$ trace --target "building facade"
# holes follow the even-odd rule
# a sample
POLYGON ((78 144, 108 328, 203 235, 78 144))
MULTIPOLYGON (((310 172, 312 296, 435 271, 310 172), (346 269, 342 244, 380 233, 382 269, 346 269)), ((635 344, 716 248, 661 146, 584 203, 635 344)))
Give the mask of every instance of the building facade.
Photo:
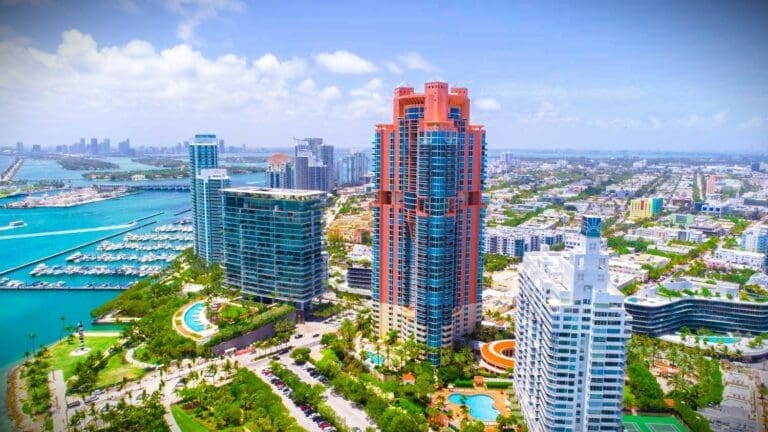
POLYGON ((411 336, 431 349, 430 360, 439 364, 439 355, 433 350, 452 345, 453 341, 473 331, 482 318, 482 231, 484 212, 482 194, 485 178, 485 132, 482 126, 470 124, 469 96, 466 88, 449 89, 447 83, 431 82, 426 84, 424 93, 416 93, 412 87, 395 88, 392 124, 377 124, 374 142, 373 185, 376 196, 373 209, 373 253, 372 280, 373 314, 379 336, 396 329, 403 338, 411 336))
POLYGON ((524 227, 519 228, 505 227, 498 227, 494 228, 486 228, 484 235, 484 253, 494 253, 512 257, 517 257, 522 259, 526 252, 537 251, 541 250, 542 245, 552 246, 560 243, 564 243, 564 233, 553 230, 544 230, 528 229, 524 227))
POLYGON ((631 200, 629 205, 630 209, 629 218, 634 220, 651 219, 660 214, 663 208, 663 202, 662 198, 655 197, 657 198, 639 198, 631 200))
POLYGON ((266 172, 267 180, 267 186, 271 188, 286 189, 294 189, 294 174, 293 165, 291 162, 290 155, 278 153, 273 155, 269 158, 266 172))
POLYGON ((198 205, 197 210, 197 222, 195 226, 195 236, 196 254, 210 263, 221 263, 223 258, 223 199, 222 190, 230 186, 230 179, 225 169, 215 169, 202 169, 195 180, 195 201, 198 205))
POLYGON ((295 189, 330 191, 335 187, 334 158, 334 150, 333 146, 324 144, 322 138, 305 138, 297 140, 294 157, 295 163, 295 176, 294 185, 295 189))
POLYGON ((224 254, 225 282, 264 303, 283 302, 292 304, 300 311, 310 310, 312 300, 324 292, 324 283, 327 278, 326 261, 322 246, 323 212, 327 196, 324 192, 248 187, 224 189, 224 254))
POLYGON ((218 153, 216 135, 196 135, 189 147, 189 160, 192 202, 192 215, 195 237, 194 248, 195 254, 210 263, 221 261, 221 247, 222 243, 221 234, 222 227, 221 212, 221 189, 229 185, 229 179, 226 175, 226 170, 218 170, 218 153))
POLYGON ((768 226, 762 225, 757 225, 750 227, 743 232, 741 236, 741 245, 746 251, 762 253, 768 252, 768 226))
POLYGON ((352 154, 342 157, 337 166, 337 173, 336 178, 339 185, 342 186, 358 185, 363 184, 363 180, 368 170, 368 161, 365 153, 359 152, 353 152, 352 154))
POLYGON ((630 331, 629 318, 623 307, 624 296, 609 284, 608 257, 601 249, 600 229, 602 224, 598 217, 584 217, 582 224, 582 242, 578 248, 568 252, 533 252, 526 255, 519 269, 520 292, 517 313, 514 385, 528 428, 532 432, 622 431, 621 417, 625 367, 626 347, 630 331))
POLYGON ((678 279, 664 279, 663 284, 647 287, 625 300, 626 311, 632 316, 632 328, 634 332, 656 337, 677 332, 684 326, 694 331, 700 328, 705 328, 711 331, 726 333, 758 334, 768 332, 768 303, 740 297, 739 284, 718 281, 714 284, 704 279, 686 277, 678 279), (667 292, 663 295, 658 291, 662 285, 667 292), (676 292, 680 295, 666 295, 670 291, 676 292))

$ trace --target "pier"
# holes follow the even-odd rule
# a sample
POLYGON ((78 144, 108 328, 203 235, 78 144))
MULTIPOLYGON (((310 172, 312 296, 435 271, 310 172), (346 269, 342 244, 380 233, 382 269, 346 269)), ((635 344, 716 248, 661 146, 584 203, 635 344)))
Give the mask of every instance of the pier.
POLYGON ((44 287, 39 287, 31 285, 24 285, 20 286, 0 286, 0 291, 124 291, 129 287, 111 285, 105 286, 94 285, 92 286, 55 286, 55 285, 44 287))
POLYGON ((0 181, 5 182, 9 182, 13 181, 13 180, 20 169, 24 162, 24 159, 17 157, 11 165, 3 171, 2 175, 0 175, 0 181))
POLYGON ((38 259, 33 260, 23 264, 4 270, 0 271, 0 276, 17 271, 36 264, 41 263, 53 258, 76 251, 79 249, 125 234, 132 231, 146 227, 156 223, 155 220, 141 225, 137 225, 128 229, 91 241, 64 250, 38 259))

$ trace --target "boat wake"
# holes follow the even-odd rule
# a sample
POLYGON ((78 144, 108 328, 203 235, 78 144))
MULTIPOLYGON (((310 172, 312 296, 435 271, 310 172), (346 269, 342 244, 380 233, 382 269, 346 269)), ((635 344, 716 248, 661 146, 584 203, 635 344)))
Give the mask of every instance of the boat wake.
POLYGON ((127 224, 108 226, 97 227, 66 230, 52 231, 33 233, 0 236, 0 240, 7 240, 27 238, 52 236, 84 233, 114 230, 119 229, 126 229, 136 225, 137 221, 132 221, 127 224))

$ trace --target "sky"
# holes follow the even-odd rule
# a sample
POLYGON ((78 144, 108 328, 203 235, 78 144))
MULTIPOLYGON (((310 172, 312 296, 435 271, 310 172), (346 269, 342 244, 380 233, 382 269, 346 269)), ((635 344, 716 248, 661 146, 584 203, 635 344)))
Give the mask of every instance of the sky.
POLYGON ((92 137, 131 140, 133 146, 169 146, 199 133, 215 133, 231 144, 252 147, 289 147, 293 137, 318 136, 339 147, 370 149, 375 124, 392 122, 392 90, 402 84, 422 89, 425 82, 437 80, 470 88, 471 122, 486 125, 489 148, 768 153, 768 2, 652 1, 561 2, 467 1, 264 1, 224 0, 112 1, 0 0, 0 145, 13 145, 18 141, 50 147, 92 137))

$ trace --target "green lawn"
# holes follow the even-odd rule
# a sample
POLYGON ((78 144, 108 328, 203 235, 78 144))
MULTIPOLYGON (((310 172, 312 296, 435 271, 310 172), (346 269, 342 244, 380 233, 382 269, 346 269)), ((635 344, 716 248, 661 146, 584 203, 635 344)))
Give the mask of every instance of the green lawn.
POLYGON ((66 338, 49 348, 49 359, 51 370, 62 369, 64 373, 64 378, 69 379, 72 375, 77 364, 84 359, 91 353, 97 351, 105 352, 107 348, 115 344, 120 337, 114 336, 95 336, 92 334, 85 336, 85 345, 92 350, 88 353, 80 356, 71 356, 71 352, 79 347, 79 341, 77 336, 72 344, 67 344, 66 338))
POLYGON ((644 416, 622 415, 622 422, 627 432, 685 432, 687 430, 677 418, 672 416, 644 416))
POLYGON ((176 405, 172 405, 171 408, 172 414, 182 432, 209 432, 209 430, 196 421, 194 417, 185 412, 180 406, 176 405))
POLYGON ((96 387, 104 387, 120 383, 125 376, 128 380, 133 380, 139 378, 145 374, 144 370, 124 361, 124 353, 119 353, 111 356, 104 369, 102 369, 99 373, 96 387))

